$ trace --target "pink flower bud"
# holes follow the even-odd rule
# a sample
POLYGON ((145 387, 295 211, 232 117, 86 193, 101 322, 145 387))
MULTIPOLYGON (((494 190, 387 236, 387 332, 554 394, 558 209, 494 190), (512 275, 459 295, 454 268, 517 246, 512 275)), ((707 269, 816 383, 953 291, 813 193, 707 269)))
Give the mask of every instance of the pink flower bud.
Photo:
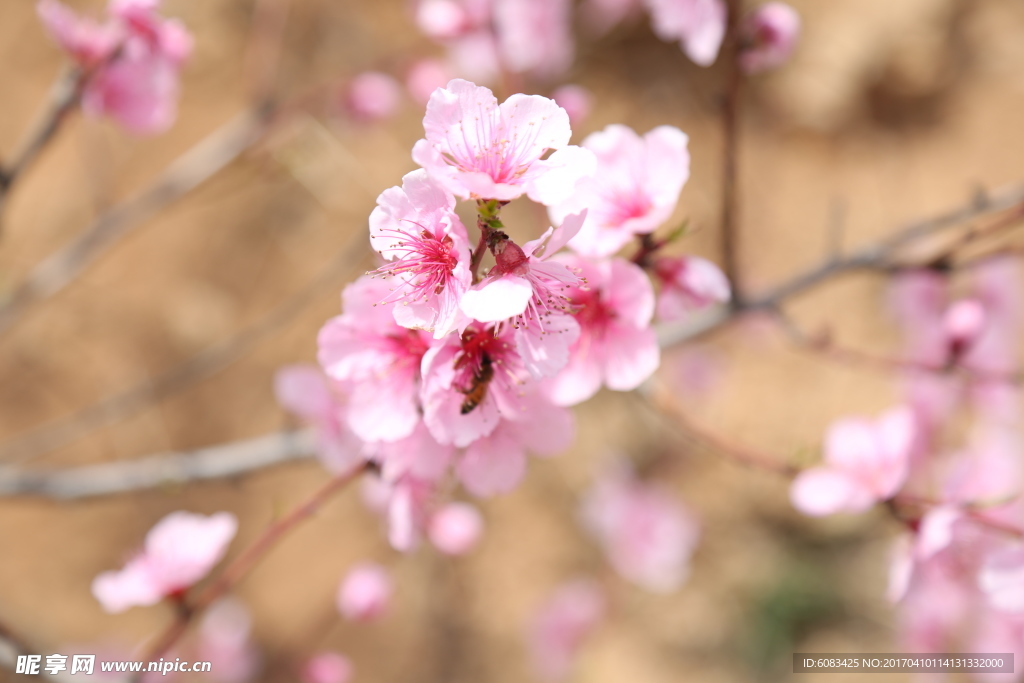
POLYGON ((303 669, 301 676, 303 683, 347 683, 353 676, 353 666, 348 658, 336 652, 324 652, 314 656, 308 661, 303 669))
POLYGON ((458 37, 470 27, 470 19, 465 9, 453 0, 422 0, 417 7, 415 18, 416 26, 427 36, 436 40, 447 40, 458 37))
POLYGON ((441 60, 427 58, 415 62, 409 70, 406 77, 406 87, 413 100, 421 105, 426 105, 434 91, 440 88, 444 88, 451 78, 451 71, 448 65, 441 60))
POLYGON ((794 50, 800 31, 800 16, 793 8, 783 2, 771 2, 754 11, 746 17, 741 29, 745 43, 744 48, 740 56, 740 64, 746 73, 755 73, 776 68, 784 64, 789 58, 794 50))
POLYGON ((943 327, 949 340, 950 345, 957 351, 962 351, 976 340, 986 326, 986 312, 984 307, 977 299, 965 299, 955 303, 948 308, 943 318, 943 327))
POLYGON ((583 123, 589 116, 592 108, 592 95, 589 90, 581 86, 573 84, 568 84, 560 87, 552 93, 552 99, 567 112, 571 126, 577 126, 583 123))
POLYGON ((349 85, 346 102, 349 111, 355 118, 365 121, 376 121, 393 117, 400 103, 401 88, 398 82, 392 77, 384 73, 369 71, 357 75, 349 85))
POLYGON ((337 596, 337 606, 342 615, 353 621, 371 621, 381 616, 388 608, 392 592, 391 581, 384 567, 371 563, 362 563, 353 567, 341 582, 337 596))
POLYGON ((451 555, 460 555, 466 553, 475 546, 481 535, 483 528, 483 520, 481 514, 474 506, 463 503, 453 503, 441 508, 431 519, 428 532, 431 543, 442 552, 451 555))

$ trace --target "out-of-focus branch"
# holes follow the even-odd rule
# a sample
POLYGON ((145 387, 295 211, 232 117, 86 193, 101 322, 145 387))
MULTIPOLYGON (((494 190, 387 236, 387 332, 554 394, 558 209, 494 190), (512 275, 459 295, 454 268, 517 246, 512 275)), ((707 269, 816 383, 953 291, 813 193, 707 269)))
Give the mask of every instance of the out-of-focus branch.
POLYGON ((283 40, 291 0, 256 0, 246 57, 246 73, 251 99, 255 106, 260 107, 273 101, 283 40))
POLYGON ((724 272, 732 286, 733 296, 730 303, 735 308, 743 307, 745 299, 738 264, 738 242, 740 199, 738 188, 738 168, 740 125, 740 112, 744 78, 740 63, 740 44, 739 35, 742 0, 727 0, 727 25, 722 47, 722 56, 727 72, 725 93, 722 112, 723 136, 723 163, 721 229, 721 254, 724 272))
POLYGON ((784 282, 762 295, 750 298, 739 307, 734 309, 714 308, 681 323, 664 325, 659 328, 659 342, 664 349, 702 336, 725 325, 741 314, 752 311, 775 309, 787 299, 810 290, 822 283, 849 272, 871 270, 887 272, 905 266, 896 260, 900 250, 919 240, 956 227, 980 216, 1010 209, 1017 211, 1024 202, 1024 186, 1015 186, 992 194, 981 194, 975 197, 970 204, 940 215, 906 225, 890 237, 845 256, 822 263, 784 282))
POLYGON ((666 387, 656 384, 638 393, 658 412, 671 420, 673 425, 678 428, 689 438, 708 449, 741 465, 771 472, 789 477, 794 476, 800 469, 775 457, 738 443, 695 422, 681 406, 673 393, 666 387))
POLYGON ((285 326, 314 301, 321 291, 334 282, 366 252, 365 240, 357 237, 331 264, 300 290, 279 305, 260 321, 223 342, 200 353, 187 361, 154 379, 137 385, 76 412, 27 432, 0 445, 0 462, 23 461, 60 447, 101 425, 123 419, 149 405, 215 374, 227 367, 271 333, 285 326))
POLYGON ((52 254, 33 269, 27 278, 0 307, 0 334, 9 329, 29 306, 60 291, 118 240, 161 209, 172 203, 219 172, 260 139, 272 121, 268 112, 246 112, 213 132, 174 162, 150 187, 103 214, 71 243, 52 254))
POLYGON ((176 453, 167 453, 129 461, 79 467, 50 472, 11 468, 0 468, 0 496, 39 496, 66 500, 102 496, 183 484, 189 482, 233 477, 285 463, 310 458, 315 452, 314 435, 309 431, 276 432, 262 437, 176 453))
POLYGON ((40 153, 53 138, 79 101, 83 82, 83 73, 76 69, 68 69, 55 82, 44 110, 10 158, 11 160, 0 169, 0 209, 8 191, 37 158, 40 153))
MULTIPOLYGON (((195 599, 183 602, 177 616, 146 651, 143 661, 155 661, 163 655, 183 636, 191 622, 209 606, 229 591, 283 538, 303 521, 313 515, 331 498, 373 466, 367 463, 346 472, 336 475, 313 494, 309 499, 267 528, 259 538, 229 564, 213 583, 209 584, 195 599)), ((140 674, 131 680, 139 680, 140 674)))

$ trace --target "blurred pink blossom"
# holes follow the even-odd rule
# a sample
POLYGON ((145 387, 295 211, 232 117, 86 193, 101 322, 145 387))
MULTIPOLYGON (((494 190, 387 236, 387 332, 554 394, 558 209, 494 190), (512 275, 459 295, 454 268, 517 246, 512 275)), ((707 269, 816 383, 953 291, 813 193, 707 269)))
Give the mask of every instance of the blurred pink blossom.
POLYGON ((315 430, 317 442, 317 454, 324 467, 333 473, 341 473, 350 469, 364 460, 361 454, 364 445, 349 429, 345 420, 345 408, 330 386, 321 369, 312 365, 291 365, 279 369, 274 375, 274 392, 279 405, 311 425, 315 430))
POLYGON ((978 577, 979 585, 994 608, 1005 612, 1024 614, 1024 546, 1016 544, 1002 548, 988 556, 981 568, 978 577))
POLYGON ((318 338, 318 360, 328 376, 340 383, 348 394, 348 424, 352 431, 364 441, 397 441, 410 435, 420 420, 417 399, 420 363, 429 345, 430 335, 400 326, 395 320, 390 306, 377 305, 392 295, 389 282, 364 276, 346 287, 342 294, 343 314, 328 321, 320 331, 318 338))
POLYGON ((406 76, 406 87, 412 99, 417 103, 425 106, 429 100, 434 91, 445 86, 452 78, 451 70, 448 64, 438 59, 427 58, 416 61, 409 69, 406 76))
POLYGON ((574 41, 572 31, 572 0, 494 0, 494 24, 502 60, 505 68, 514 73, 531 73, 542 78, 554 78, 566 72, 572 63, 574 55, 574 41))
POLYGON ((340 612, 348 620, 361 622, 372 621, 382 616, 389 607, 393 589, 389 574, 382 566, 373 563, 365 562, 353 566, 342 580, 337 595, 337 605, 340 612))
POLYGON ((614 254, 639 234, 649 234, 670 218, 676 206, 681 191, 689 176, 690 157, 687 149, 688 137, 679 129, 668 126, 657 127, 642 137, 624 125, 610 125, 602 131, 590 134, 581 145, 597 157, 597 171, 580 182, 574 192, 564 201, 551 206, 549 213, 554 224, 561 224, 568 215, 587 210, 587 218, 579 234, 569 245, 584 256, 599 257, 614 254))
POLYGON ((586 640, 600 624, 606 609, 605 598, 598 584, 590 580, 581 579, 563 584, 555 589, 538 609, 530 622, 528 633, 528 643, 534 668, 538 675, 546 680, 555 681, 567 678, 579 652, 586 640))
POLYGON ((594 173, 594 159, 590 152, 568 144, 571 134, 568 116, 554 101, 543 97, 515 94, 500 105, 489 89, 457 78, 431 96, 424 121, 425 137, 413 147, 413 159, 458 197, 509 200, 527 194, 535 201, 546 204, 559 203, 572 192, 580 179, 594 173), (555 150, 547 159, 540 159, 550 150, 555 150))
POLYGON ((800 15, 790 5, 780 2, 770 2, 749 13, 744 19, 741 26, 742 44, 740 58, 741 67, 748 73, 756 73, 776 68, 786 63, 794 51, 801 27, 800 15))
POLYGON ((309 659, 303 668, 301 675, 302 683, 347 683, 353 678, 353 667, 350 660, 342 654, 335 652, 322 652, 309 659))
POLYGON ((916 428, 912 412, 907 407, 899 407, 886 412, 876 420, 858 417, 847 418, 834 422, 827 432, 825 446, 825 465, 801 472, 792 484, 790 492, 793 505, 804 514, 820 516, 843 512, 855 513, 864 511, 876 503, 891 498, 906 481, 916 428))
POLYGON ((717 265, 703 258, 692 256, 664 257, 655 260, 653 268, 654 276, 661 286, 657 301, 657 315, 661 321, 671 321, 684 319, 691 313, 712 304, 728 302, 731 296, 731 290, 729 282, 717 265))
POLYGON ((567 112, 571 126, 579 126, 589 117, 593 104, 593 94, 586 88, 576 84, 567 84, 559 87, 552 92, 552 99, 567 112))
POLYGON ((678 589, 688 577, 690 559, 699 537, 699 528, 694 518, 669 492, 656 486, 637 481, 628 470, 613 470, 600 478, 584 499, 583 515, 586 525, 601 544, 612 566, 625 578, 650 591, 668 593, 678 589))
POLYGON ((370 242, 387 262, 375 272, 391 277, 392 291, 380 303, 398 303, 392 309, 396 321, 404 327, 432 331, 435 338, 441 338, 453 330, 460 321, 459 305, 472 280, 470 269, 470 250, 466 229, 454 211, 455 199, 445 188, 421 169, 404 175, 402 186, 387 189, 378 197, 377 206, 370 216, 370 242))
POLYGON ((147 534, 143 551, 131 559, 121 570, 102 572, 92 583, 92 593, 107 612, 121 612, 133 606, 152 605, 167 597, 181 593, 203 577, 220 561, 237 529, 237 520, 231 513, 223 512, 208 516, 181 511, 171 513, 158 522, 147 534))
POLYGON ((574 405, 591 397, 604 385, 613 390, 626 391, 634 389, 651 376, 660 364, 660 351, 655 333, 651 326, 655 302, 653 287, 645 272, 633 263, 620 259, 591 262, 577 256, 565 255, 558 260, 582 275, 586 282, 586 287, 574 286, 568 293, 580 331, 579 339, 570 349, 569 362, 548 385, 552 400, 559 405, 574 405))
POLYGON ((157 14, 158 2, 112 0, 105 23, 79 17, 55 0, 40 0, 37 6, 41 19, 53 37, 86 72, 81 98, 83 111, 92 116, 109 116, 130 132, 141 134, 156 134, 168 129, 176 119, 180 71, 192 48, 192 38, 180 22, 163 18, 157 14))
POLYGON ((725 33, 727 10, 724 0, 645 0, 651 15, 654 32, 662 39, 668 41, 680 41, 682 48, 689 58, 700 66, 709 66, 716 60, 725 33))
POLYGON ((478 542, 483 531, 483 519, 479 511, 476 507, 466 503, 450 503, 435 512, 431 517, 429 524, 429 537, 432 544, 439 550, 450 555, 461 555, 470 551, 478 542))
POLYGON ((372 71, 367 71, 356 75, 348 85, 345 101, 347 110, 355 119, 363 121, 378 121, 388 119, 395 115, 401 102, 401 86, 398 81, 388 74, 372 71))
POLYGON ((251 619, 248 612, 242 603, 232 598, 224 598, 213 605, 204 615, 199 628, 198 654, 203 660, 211 662, 210 679, 221 683, 243 683, 253 678, 259 667, 259 655, 250 639, 251 619))

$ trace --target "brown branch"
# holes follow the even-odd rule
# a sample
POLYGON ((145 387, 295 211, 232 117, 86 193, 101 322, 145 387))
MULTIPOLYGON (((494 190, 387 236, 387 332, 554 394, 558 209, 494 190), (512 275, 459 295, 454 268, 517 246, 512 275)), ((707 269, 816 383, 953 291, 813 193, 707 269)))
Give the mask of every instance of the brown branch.
POLYGON ((740 17, 742 10, 742 0, 727 0, 727 25, 722 47, 722 58, 726 71, 726 90, 723 104, 722 117, 724 146, 723 151, 722 203, 721 218, 721 246, 723 269, 732 286, 733 294, 729 304, 736 308, 742 307, 744 299, 738 264, 740 197, 738 187, 740 116, 744 77, 740 64, 740 17))
POLYGON ((155 455, 133 460, 49 471, 31 470, 10 467, 0 468, 0 497, 15 496, 38 496, 65 500, 89 498, 138 491, 191 482, 232 477, 294 461, 311 458, 315 451, 314 437, 310 431, 285 432, 187 451, 155 455))
POLYGON ((82 72, 76 69, 69 69, 59 76, 52 89, 44 110, 16 151, 11 156, 12 160, 0 170, 0 209, 8 192, 55 136, 79 101, 84 78, 82 72))
POLYGON ((187 361, 155 378, 108 397, 88 407, 24 433, 0 445, 0 461, 24 461, 60 447, 100 426, 126 418, 147 406, 174 394, 225 369, 273 332, 285 326, 317 299, 318 295, 331 284, 366 252, 364 239, 357 238, 326 268, 304 287, 280 304, 261 320, 225 341, 202 352, 187 361))
POLYGON ((995 196, 984 194, 975 197, 970 204, 937 216, 906 225, 890 237, 838 259, 830 260, 793 277, 760 296, 749 298, 736 309, 712 308, 681 323, 661 325, 658 338, 663 349, 698 338, 718 329, 731 322, 739 315, 751 311, 775 309, 790 298, 808 291, 822 283, 851 272, 862 271, 890 272, 899 267, 895 259, 901 249, 923 238, 954 228, 980 216, 1014 208, 1024 203, 1024 186, 1016 186, 1001 191, 995 196))
POLYGON ((154 640, 143 657, 143 661, 155 661, 167 652, 184 634, 195 617, 239 583, 285 536, 303 521, 313 515, 330 499, 371 467, 368 463, 341 474, 336 475, 314 493, 311 497, 266 529, 258 539, 230 563, 215 580, 197 595, 195 599, 184 601, 174 620, 154 640))
POLYGON ((671 420, 674 426, 706 448, 724 456, 741 465, 771 472, 790 477, 799 472, 799 468, 785 462, 781 462, 772 456, 732 441, 727 437, 718 434, 698 424, 688 416, 671 391, 661 385, 656 385, 647 390, 639 392, 655 410, 671 420))
POLYGON ((219 172, 260 139, 272 120, 266 113, 246 112, 216 130, 179 158, 147 189, 103 214, 71 243, 52 254, 34 268, 26 279, 0 307, 0 334, 9 329, 30 306, 57 293, 104 253, 115 242, 161 209, 172 203, 219 172))

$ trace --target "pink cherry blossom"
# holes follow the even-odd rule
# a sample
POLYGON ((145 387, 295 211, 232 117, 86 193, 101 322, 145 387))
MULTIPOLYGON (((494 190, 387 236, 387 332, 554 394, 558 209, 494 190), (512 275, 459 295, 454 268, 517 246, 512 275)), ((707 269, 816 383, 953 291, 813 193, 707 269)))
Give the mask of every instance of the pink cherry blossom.
POLYGON ((726 303, 730 299, 731 291, 729 282, 718 266, 703 258, 692 256, 658 258, 653 265, 654 276, 661 285, 656 308, 658 318, 662 321, 672 321, 684 319, 694 311, 715 303, 726 303))
POLYGON ((57 0, 39 0, 36 8, 39 16, 50 35, 71 58, 81 67, 92 68, 103 62, 113 54, 122 38, 120 28, 115 22, 107 21, 102 23, 92 18, 80 16, 57 0))
POLYGON ((512 73, 531 73, 542 78, 550 78, 559 76, 566 72, 572 63, 574 55, 574 44, 571 18, 572 0, 498 0, 494 5, 494 23, 503 64, 512 73))
POLYGON ((454 211, 455 199, 441 184, 429 177, 425 171, 419 170, 406 174, 401 187, 393 187, 381 194, 370 217, 370 239, 373 246, 388 263, 376 271, 392 277, 393 291, 380 303, 400 303, 393 310, 395 318, 403 327, 433 331, 435 338, 441 338, 453 330, 460 320, 459 303, 471 284, 470 251, 466 230, 454 211))
POLYGON ((382 616, 388 610, 393 590, 392 583, 388 572, 382 567, 374 563, 364 562, 352 567, 341 582, 337 596, 337 605, 340 612, 347 619, 360 622, 372 621, 382 616))
POLYGON ((586 88, 576 84, 567 84, 561 86, 552 92, 552 99, 566 111, 572 126, 581 125, 590 115, 593 105, 593 94, 586 88))
MULTIPOLYGON (((465 447, 493 433, 502 421, 521 421, 525 416, 551 407, 545 398, 539 394, 526 361, 518 352, 517 331, 507 326, 501 329, 473 323, 460 335, 451 335, 428 351, 423 360, 423 382, 421 394, 424 422, 438 443, 465 447)), ((518 451, 522 452, 523 439, 507 433, 501 440, 504 445, 519 444, 518 451)), ((562 444, 562 430, 552 434, 552 441, 562 444)), ((554 334, 554 343, 560 343, 561 337, 554 334)), ((460 467, 470 467, 464 463, 460 467)))
POLYGON ((468 445, 456 466, 456 472, 463 485, 474 495, 485 497, 510 491, 520 482, 525 472, 527 451, 542 456, 559 454, 571 445, 575 432, 573 416, 570 411, 552 405, 538 391, 524 392, 520 402, 520 412, 502 415, 503 419, 492 432, 468 445))
POLYGON ((688 577, 690 559, 699 537, 698 525, 689 512, 666 490, 637 481, 629 471, 615 470, 601 477, 583 501, 583 518, 590 531, 601 544, 612 566, 626 579, 654 592, 667 593, 678 589, 688 577))
POLYGON ((546 204, 560 203, 573 192, 578 180, 594 173, 594 158, 590 152, 568 144, 571 133, 568 116, 554 101, 543 97, 515 94, 500 105, 489 89, 457 78, 431 96, 424 121, 425 137, 413 147, 413 159, 457 196, 507 201, 526 194, 535 201, 546 204), (555 150, 546 160, 541 158, 550 150, 555 150))
POLYGON ((690 157, 687 149, 688 137, 679 129, 669 126, 659 126, 642 137, 624 125, 610 125, 602 131, 591 134, 582 143, 583 148, 593 152, 597 160, 597 172, 580 182, 576 191, 563 202, 552 206, 549 212, 554 223, 561 224, 568 215, 587 209, 587 218, 580 232, 570 244, 575 251, 586 256, 599 257, 614 254, 639 234, 649 234, 669 219, 674 211, 681 191, 689 176, 690 157))
POLYGON ((415 11, 415 22, 420 31, 430 38, 441 41, 455 38, 470 30, 475 22, 469 7, 456 0, 420 0, 415 11))
POLYGON ((786 63, 794 51, 801 27, 800 15, 790 6, 782 2, 770 2, 753 11, 745 17, 741 27, 743 44, 740 56, 740 66, 748 73, 756 73, 776 68, 786 63))
POLYGON ((92 593, 108 612, 121 612, 133 606, 152 605, 167 597, 181 593, 208 573, 212 567, 220 561, 237 529, 237 521, 233 514, 223 512, 208 516, 180 511, 167 515, 148 532, 143 551, 131 559, 122 570, 102 572, 92 583, 92 593))
POLYGON ((104 23, 79 17, 54 0, 40 0, 39 14, 55 39, 87 71, 81 97, 83 111, 92 116, 109 116, 132 133, 149 134, 162 132, 171 126, 176 118, 180 71, 192 48, 191 36, 179 21, 163 19, 156 13, 158 3, 114 0, 108 8, 108 17, 104 23))
POLYGON ((580 283, 580 278, 564 264, 548 260, 578 233, 586 217, 585 211, 567 216, 559 228, 550 228, 539 238, 520 247, 510 240, 501 238, 493 248, 496 264, 483 280, 464 295, 461 302, 462 311, 471 318, 485 323, 511 320, 516 327, 536 327, 541 331, 553 322, 555 329, 573 334, 572 329, 575 325, 563 318, 568 309, 568 299, 565 293, 569 287, 580 283))
POLYGON ((210 679, 222 683, 243 683, 253 678, 259 667, 259 655, 250 639, 251 631, 251 619, 248 612, 242 603, 232 598, 224 598, 213 605, 205 614, 200 625, 198 653, 203 660, 211 662, 210 679))
POLYGON ((353 678, 353 666, 350 660, 342 654, 335 652, 322 652, 309 659, 303 668, 301 675, 302 683, 347 683, 353 678))
POLYGON ((983 305, 975 299, 966 299, 956 302, 947 309, 943 318, 944 331, 950 344, 954 350, 954 355, 958 355, 971 346, 984 329, 986 324, 986 313, 983 305))
POLYGON ((555 681, 566 678, 587 638, 596 630, 604 616, 606 608, 604 595, 596 582, 584 578, 560 585, 538 609, 530 623, 528 633, 528 643, 534 668, 538 675, 546 680, 555 681))
POLYGON ((315 430, 317 442, 317 454, 322 464, 331 472, 339 473, 349 470, 364 460, 361 454, 364 445, 349 429, 345 420, 345 407, 329 386, 328 381, 318 367, 310 365, 294 365, 281 368, 274 376, 274 391, 279 404, 311 425, 315 430))
POLYGON ((343 314, 328 321, 318 335, 318 359, 327 375, 341 384, 349 394, 348 425, 359 438, 368 442, 400 440, 410 435, 419 421, 419 408, 417 398, 420 362, 428 347, 429 335, 396 324, 390 305, 377 305, 393 294, 387 281, 364 276, 345 288, 343 295, 343 314))
POLYGON ((654 330, 650 327, 655 301, 653 288, 645 273, 638 266, 622 259, 591 262, 579 257, 566 255, 559 260, 580 273, 586 281, 586 287, 575 287, 568 293, 580 331, 579 339, 570 349, 569 363, 549 384, 550 395, 555 403, 561 405, 574 405, 591 397, 604 385, 616 391, 633 390, 650 377, 660 364, 660 351, 654 330))
POLYGON ((876 420, 861 417, 845 418, 834 423, 828 430, 825 445, 825 466, 804 470, 798 475, 791 488, 791 499, 795 507, 805 514, 819 516, 843 512, 862 512, 876 503, 891 498, 906 481, 916 428, 912 412, 907 407, 899 407, 886 412, 876 420))
POLYGON ((654 32, 663 40, 672 41, 678 40, 689 58, 700 66, 709 66, 715 61, 725 33, 727 10, 724 0, 645 0, 651 15, 654 32))
POLYGON ((438 510, 432 515, 429 523, 428 532, 431 543, 439 550, 449 555, 461 555, 470 551, 478 542, 483 531, 483 518, 477 508, 467 503, 451 503, 438 510))
POLYGON ((434 91, 445 86, 452 79, 451 68, 442 60, 430 58, 426 58, 417 61, 410 67, 406 75, 406 87, 413 100, 419 104, 426 105, 434 91))
POLYGON ((396 113, 401 101, 401 85, 391 76, 382 72, 369 71, 357 74, 348 85, 345 102, 348 111, 355 119, 363 121, 378 121, 390 118, 396 113))
POLYGON ((435 485, 431 482, 407 475, 390 484, 386 511, 388 541, 394 549, 400 552, 410 552, 418 546, 429 518, 429 508, 435 485))

